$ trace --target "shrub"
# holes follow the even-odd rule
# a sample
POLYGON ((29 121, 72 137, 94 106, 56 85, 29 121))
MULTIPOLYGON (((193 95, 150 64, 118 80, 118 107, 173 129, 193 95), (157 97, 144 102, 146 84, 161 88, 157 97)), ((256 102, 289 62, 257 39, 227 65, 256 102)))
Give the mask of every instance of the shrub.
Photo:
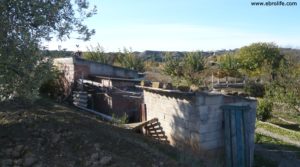
POLYGON ((40 93, 54 99, 61 100, 63 100, 69 93, 69 85, 67 80, 64 75, 64 73, 59 71, 55 69, 53 69, 50 74, 51 77, 45 82, 44 82, 40 88, 40 93))
POLYGON ((263 97, 265 93, 265 88, 263 84, 257 83, 253 81, 250 81, 249 83, 248 81, 244 87, 244 91, 250 95, 250 96, 255 97, 263 97))
POLYGON ((260 99, 258 100, 257 113, 257 119, 262 120, 260 121, 264 121, 270 118, 271 117, 272 107, 273 109, 273 104, 270 100, 264 99, 260 99))

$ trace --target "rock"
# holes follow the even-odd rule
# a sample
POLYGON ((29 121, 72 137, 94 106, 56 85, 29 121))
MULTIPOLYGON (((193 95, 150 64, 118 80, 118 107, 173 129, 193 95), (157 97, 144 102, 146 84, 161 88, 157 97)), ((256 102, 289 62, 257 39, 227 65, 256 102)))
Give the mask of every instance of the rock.
POLYGON ((97 152, 98 151, 100 150, 100 144, 99 143, 95 143, 94 146, 97 152))
POLYGON ((12 155, 14 158, 18 158, 22 155, 24 146, 23 145, 19 145, 17 146, 16 146, 12 153, 12 155))
POLYGON ((28 155, 24 158, 24 165, 23 163, 24 167, 29 167, 35 164, 37 161, 38 160, 34 155, 30 154, 28 155))
POLYGON ((97 161, 99 158, 99 153, 93 153, 91 156, 91 161, 97 161))
POLYGON ((60 138, 60 134, 55 133, 54 135, 53 133, 52 139, 52 143, 57 143, 58 142, 60 138))
POLYGON ((96 161, 92 163, 92 167, 98 167, 100 163, 99 161, 96 161))
POLYGON ((91 166, 91 165, 93 162, 89 160, 85 162, 86 166, 91 166))
POLYGON ((32 167, 42 167, 44 166, 40 163, 36 164, 32 167))
POLYGON ((13 165, 13 160, 9 159, 4 159, 3 161, 2 159, 1 166, 2 167, 9 167, 13 165))
POLYGON ((5 150, 5 154, 8 156, 12 155, 13 149, 11 148, 9 148, 5 150))
POLYGON ((15 150, 19 152, 20 152, 24 149, 24 145, 19 145, 17 146, 16 146, 15 150))
POLYGON ((100 161, 100 165, 107 165, 112 161, 112 157, 110 156, 105 156, 101 158, 100 161))
POLYGON ((23 161, 22 159, 18 159, 14 160, 14 165, 22 165, 23 161))

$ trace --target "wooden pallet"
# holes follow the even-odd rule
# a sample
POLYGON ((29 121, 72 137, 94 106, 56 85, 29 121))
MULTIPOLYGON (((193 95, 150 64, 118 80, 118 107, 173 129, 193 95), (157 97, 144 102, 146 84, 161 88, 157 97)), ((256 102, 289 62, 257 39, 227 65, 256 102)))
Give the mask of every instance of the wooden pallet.
POLYGON ((144 128, 146 132, 146 135, 154 139, 158 140, 163 143, 169 143, 168 139, 163 130, 163 128, 160 124, 158 119, 157 118, 153 118, 153 119, 147 121, 139 122, 140 123, 125 124, 125 127, 129 129, 136 130, 144 128))
POLYGON ((163 132, 163 128, 160 123, 158 119, 156 119, 150 122, 144 127, 146 131, 146 135, 147 135, 157 140, 158 140, 163 143, 169 143, 167 136, 166 137, 164 130, 163 132))

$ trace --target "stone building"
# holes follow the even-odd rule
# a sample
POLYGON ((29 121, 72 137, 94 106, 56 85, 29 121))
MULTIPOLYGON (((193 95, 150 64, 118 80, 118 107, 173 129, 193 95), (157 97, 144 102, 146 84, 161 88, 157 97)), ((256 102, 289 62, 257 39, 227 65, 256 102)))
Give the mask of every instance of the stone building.
MULTIPOLYGON (((183 92, 175 90, 170 90, 148 87, 143 87, 144 101, 146 108, 146 119, 149 120, 157 118, 161 126, 171 145, 187 150, 199 155, 213 160, 222 166, 225 166, 226 156, 237 157, 241 155, 247 160, 247 164, 251 166, 253 162, 254 144, 254 137, 256 113, 256 101, 252 99, 236 96, 230 96, 219 94, 200 92, 195 93, 189 92, 183 92), (244 149, 244 153, 240 151, 244 149)), ((226 166, 237 166, 232 164, 233 163, 238 163, 237 158, 232 158, 231 164, 226 166)))
POLYGON ((66 84, 70 91, 66 91, 70 93, 73 91, 84 91, 88 93, 88 98, 86 102, 83 106, 96 111, 101 112, 108 115, 114 115, 118 117, 122 116, 126 113, 130 121, 134 122, 134 121, 138 120, 137 116, 139 107, 141 102, 141 96, 142 92, 134 86, 141 81, 140 76, 137 71, 127 69, 110 65, 87 60, 77 57, 69 57, 65 58, 58 58, 54 59, 54 64, 59 70, 63 72, 65 77, 68 82, 66 84))

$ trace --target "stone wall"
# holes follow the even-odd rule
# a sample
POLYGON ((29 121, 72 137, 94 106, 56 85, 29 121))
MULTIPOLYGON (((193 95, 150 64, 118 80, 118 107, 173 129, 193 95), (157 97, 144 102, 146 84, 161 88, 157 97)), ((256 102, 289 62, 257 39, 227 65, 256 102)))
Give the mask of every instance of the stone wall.
POLYGON ((156 90, 144 89, 144 103, 146 104, 147 112, 147 120, 154 118, 158 118, 159 121, 169 140, 172 145, 182 148, 186 148, 202 155, 207 155, 211 154, 212 156, 223 151, 224 149, 224 114, 221 106, 228 104, 233 105, 248 105, 252 108, 249 117, 249 125, 251 128, 250 134, 252 143, 254 144, 255 115, 256 111, 256 101, 240 97, 228 96, 220 94, 198 93, 185 93, 167 92, 156 90))

